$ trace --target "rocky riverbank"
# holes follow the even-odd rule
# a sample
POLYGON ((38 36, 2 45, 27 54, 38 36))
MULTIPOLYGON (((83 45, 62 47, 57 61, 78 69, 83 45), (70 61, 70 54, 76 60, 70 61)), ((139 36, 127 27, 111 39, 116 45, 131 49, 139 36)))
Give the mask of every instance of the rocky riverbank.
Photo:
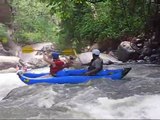
MULTIPOLYGON (((44 67, 48 65, 44 60, 43 62, 42 54, 39 54, 41 53, 35 51, 30 53, 22 53, 20 50, 18 57, 14 56, 5 56, 1 55, 0 58, 0 71, 1 73, 8 72, 16 72, 17 70, 17 66, 25 66, 30 69, 30 68, 32 69, 44 67)), ((87 52, 83 53, 77 55, 79 56, 75 59, 74 63, 74 65, 76 68, 80 68, 82 64, 86 64, 89 63, 92 58, 92 53, 90 52, 87 52)), ((31 45, 35 50, 40 50, 45 49, 54 50, 55 48, 54 44, 50 43, 40 43, 31 45)), ((100 57, 104 60, 104 64, 117 63, 123 63, 112 56, 102 53, 100 57)), ((65 57, 61 56, 60 58, 63 60, 65 60, 65 57)))
MULTIPOLYGON (((19 51, 19 55, 17 56, 7 56, 5 53, 4 56, 1 52, 0 61, 0 71, 1 73, 8 72, 16 72, 17 70, 17 66, 26 66, 26 67, 34 69, 34 68, 38 68, 42 67, 47 66, 47 63, 43 61, 42 56, 43 55, 36 55, 37 52, 33 51, 35 52, 27 53, 22 53, 22 51, 19 51)), ((40 43, 31 45, 34 49, 40 50, 44 48, 44 47, 48 47, 53 46, 52 43, 40 43)))
MULTIPOLYGON (((160 61, 157 57, 158 56, 159 58, 159 52, 157 52, 154 54, 143 54, 149 51, 146 50, 145 52, 145 46, 142 46, 142 47, 141 51, 137 51, 133 45, 133 42, 131 41, 122 41, 115 51, 113 51, 111 50, 107 55, 104 51, 100 51, 102 52, 100 56, 103 60, 105 65, 117 63, 115 64, 121 64, 124 62, 128 62, 151 63, 156 63, 157 65, 157 61, 160 61), (142 54, 143 56, 143 58, 142 59, 142 54)), ((42 53, 39 51, 40 52, 35 51, 28 53, 22 53, 22 50, 19 51, 19 53, 18 57, 14 56, 9 56, 3 51, 0 52, 0 72, 16 72, 17 70, 17 66, 24 66, 30 69, 32 69, 44 67, 49 65, 44 61, 43 62, 42 53)), ((89 63, 92 58, 92 54, 90 51, 92 50, 89 50, 77 55, 73 65, 76 68, 81 68, 83 64, 85 64, 89 63)), ((38 43, 36 44, 32 44, 33 49, 37 50, 52 50, 52 51, 56 49, 55 44, 49 43, 38 43)), ((60 58, 65 61, 65 57, 63 56, 60 57, 60 58)), ((95 47, 101 50, 101 49, 99 46, 95 47)))

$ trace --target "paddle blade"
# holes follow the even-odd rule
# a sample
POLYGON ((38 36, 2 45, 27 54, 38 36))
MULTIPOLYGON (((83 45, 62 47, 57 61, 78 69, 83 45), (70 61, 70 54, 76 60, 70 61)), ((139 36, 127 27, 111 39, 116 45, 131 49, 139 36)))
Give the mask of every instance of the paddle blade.
POLYGON ((24 46, 26 47, 22 47, 22 53, 30 53, 36 51, 32 46, 24 46))
MULTIPOLYGON (((31 46, 28 45, 22 48, 22 53, 31 53, 35 51, 42 51, 40 50, 36 50, 31 46)), ((66 55, 75 55, 75 50, 71 48, 67 49, 66 49, 61 52, 61 54, 66 55)))
POLYGON ((68 49, 66 49, 61 52, 62 54, 67 55, 75 55, 74 50, 75 49, 70 48, 68 49))

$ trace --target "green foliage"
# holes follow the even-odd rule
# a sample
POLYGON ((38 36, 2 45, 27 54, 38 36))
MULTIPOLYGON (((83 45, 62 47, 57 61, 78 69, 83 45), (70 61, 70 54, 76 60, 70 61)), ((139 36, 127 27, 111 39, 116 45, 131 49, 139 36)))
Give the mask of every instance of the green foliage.
POLYGON ((56 34, 57 34, 58 27, 57 26, 54 22, 54 16, 53 18, 50 14, 50 7, 46 7, 46 4, 38 2, 38 0, 13 0, 12 5, 16 10, 16 13, 14 17, 15 21, 16 29, 15 36, 18 41, 25 42, 37 42, 48 41, 52 41, 57 42, 58 40, 56 39, 58 39, 56 34))
POLYGON ((5 26, 2 24, 0 24, 0 37, 5 37, 6 35, 7 30, 5 26))
POLYGON ((17 13, 15 17, 15 22, 17 26, 16 33, 16 37, 20 40, 25 41, 46 41, 53 40, 60 44, 61 47, 66 47, 73 46, 79 48, 87 44, 92 44, 92 43, 110 38, 118 38, 125 35, 130 36, 134 36, 139 34, 144 31, 144 27, 146 23, 146 21, 150 15, 152 10, 155 11, 155 6, 151 5, 149 1, 141 0, 33 0, 13 0, 13 5, 17 9, 17 13))
MULTIPOLYGON (((66 43, 70 42, 73 45, 78 46, 82 46, 86 44, 91 44, 96 41, 99 41, 104 40, 108 38, 116 38, 127 35, 137 35, 143 32, 145 23, 146 23, 146 20, 149 16, 148 8, 149 4, 149 1, 139 0, 40 0, 47 3, 49 7, 50 5, 52 14, 54 13, 54 15, 58 16, 61 20, 61 26, 60 24, 61 29, 59 33, 59 40, 64 43, 66 40, 66 43)), ((151 5, 151 9, 153 8, 151 5)))
POLYGON ((2 24, 0 24, 0 42, 5 43, 7 43, 8 39, 7 38, 7 31, 6 27, 2 24))

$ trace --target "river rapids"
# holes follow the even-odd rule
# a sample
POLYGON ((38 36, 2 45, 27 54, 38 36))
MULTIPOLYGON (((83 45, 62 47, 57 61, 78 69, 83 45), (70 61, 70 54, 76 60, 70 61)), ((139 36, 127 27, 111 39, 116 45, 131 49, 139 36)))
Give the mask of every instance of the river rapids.
MULTIPOLYGON (((72 85, 68 84, 64 85, 54 84, 40 84, 32 85, 28 86, 21 82, 16 73, 8 73, 0 74, 0 119, 159 119, 160 117, 159 110, 160 112, 160 66, 151 64, 128 64, 126 65, 110 65, 104 67, 111 68, 115 68, 132 67, 132 70, 121 80, 117 81, 106 79, 102 79, 91 81, 87 83, 72 85)), ((47 68, 39 69, 33 71, 35 72, 41 72, 46 71, 49 69, 47 68)))

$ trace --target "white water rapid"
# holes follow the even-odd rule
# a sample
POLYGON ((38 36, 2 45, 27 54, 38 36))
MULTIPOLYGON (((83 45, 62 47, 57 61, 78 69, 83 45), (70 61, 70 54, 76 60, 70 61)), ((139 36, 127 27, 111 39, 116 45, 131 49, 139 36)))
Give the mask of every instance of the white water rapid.
MULTIPOLYGON (((51 85, 47 84, 31 85, 29 86, 20 81, 16 73, 8 73, 0 74, 0 119, 49 119, 68 119, 74 118, 81 119, 83 118, 88 119, 160 119, 160 113, 159 115, 160 107, 160 80, 159 76, 160 67, 147 65, 131 65, 133 69, 123 80, 119 81, 103 80, 99 80, 89 83, 77 85, 51 85)), ((44 68, 42 69, 34 70, 34 72, 45 72, 49 68, 44 68)))

